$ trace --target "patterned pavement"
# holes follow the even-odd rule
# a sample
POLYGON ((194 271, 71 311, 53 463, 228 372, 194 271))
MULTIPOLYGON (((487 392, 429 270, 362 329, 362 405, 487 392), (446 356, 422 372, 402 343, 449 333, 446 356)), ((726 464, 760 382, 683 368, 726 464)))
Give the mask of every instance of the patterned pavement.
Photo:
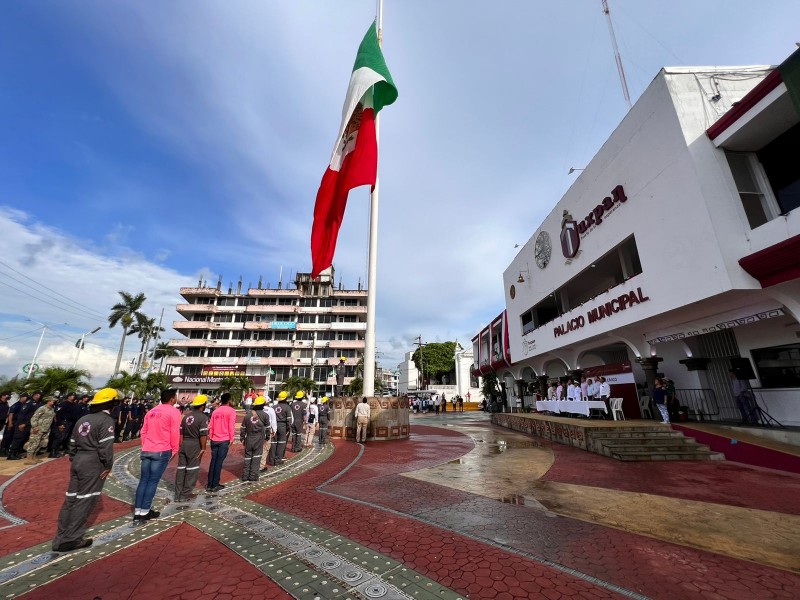
MULTIPOLYGON (((341 441, 293 455, 284 467, 273 469, 257 483, 241 483, 241 445, 232 447, 222 479, 229 487, 215 495, 198 494, 191 503, 170 504, 172 469, 158 492, 165 506, 159 520, 133 524, 130 505, 139 465, 136 445, 121 445, 101 503, 92 518, 95 544, 86 550, 56 555, 49 548, 69 472, 65 458, 46 462, 0 484, 0 569, 0 598, 52 598, 279 598, 486 599, 541 598, 800 598, 800 574, 684 545, 678 531, 671 542, 561 515, 540 505, 520 505, 512 498, 493 497, 492 488, 476 493, 440 484, 434 476, 429 480, 407 477, 450 466, 482 477, 480 469, 493 469, 509 481, 540 478, 541 472, 520 472, 503 445, 487 449, 481 462, 469 461, 485 440, 506 437, 478 414, 416 418, 410 441, 357 443, 341 441)), ((748 506, 764 501, 769 510, 797 514, 796 492, 800 479, 767 472, 740 473, 724 462, 722 471, 697 471, 687 476, 658 464, 661 474, 627 472, 623 463, 591 455, 568 453, 531 441, 531 452, 550 452, 555 461, 542 479, 626 491, 641 491, 748 506), (717 479, 721 490, 699 489, 717 479), (601 462, 587 467, 587 455, 601 462)), ((516 456, 525 454, 524 440, 516 456)), ((207 456, 200 479, 204 483, 207 456)))

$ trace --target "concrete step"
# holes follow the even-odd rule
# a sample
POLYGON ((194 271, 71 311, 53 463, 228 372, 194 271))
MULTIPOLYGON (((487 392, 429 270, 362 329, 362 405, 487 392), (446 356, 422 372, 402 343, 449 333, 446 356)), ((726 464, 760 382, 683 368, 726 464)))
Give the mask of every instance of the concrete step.
POLYGON ((667 453, 656 453, 645 451, 640 452, 620 453, 619 452, 611 453, 611 457, 621 461, 629 462, 633 461, 637 462, 648 461, 680 461, 711 460, 724 460, 724 455, 716 452, 704 451, 681 452, 675 451, 667 453))
POLYGON ((615 430, 611 431, 593 431, 587 434, 594 439, 642 439, 651 438, 674 437, 683 437, 682 432, 669 429, 661 429, 654 431, 619 431, 615 430))
POLYGON ((607 445, 603 448, 607 450, 612 454, 639 454, 643 453, 662 454, 682 453, 693 452, 710 452, 710 447, 697 444, 692 445, 682 444, 670 444, 668 445, 648 446, 646 447, 625 445, 621 446, 615 445, 611 446, 607 445))
POLYGON ((669 436, 660 438, 645 438, 641 439, 631 438, 623 438, 595 439, 594 441, 606 446, 640 448, 648 448, 666 446, 673 446, 694 447, 698 445, 696 441, 692 438, 684 438, 669 436))

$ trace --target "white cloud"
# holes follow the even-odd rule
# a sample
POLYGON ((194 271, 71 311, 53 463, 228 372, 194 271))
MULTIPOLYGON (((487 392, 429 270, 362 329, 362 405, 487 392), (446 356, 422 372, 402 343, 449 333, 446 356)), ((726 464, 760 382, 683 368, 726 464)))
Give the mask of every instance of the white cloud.
MULTIPOLYGON (((15 355, 0 352, 0 374, 13 375, 20 369, 20 357, 33 357, 41 329, 39 322, 49 324, 36 362, 72 366, 76 352, 75 343, 81 335, 99 326, 104 329, 88 337, 79 364, 98 378, 108 376, 112 371, 121 334, 120 326, 109 330, 107 320, 111 306, 119 300, 118 291, 143 292, 147 298, 144 313, 157 319, 164 308, 165 338, 174 337, 172 322, 182 318, 175 312, 180 287, 195 285, 199 274, 182 274, 129 252, 119 254, 74 238, 54 228, 29 220, 24 213, 0 208, 0 284, 0 338, 19 336, 4 343, 15 355)), ((139 340, 132 336, 127 339, 123 367, 139 349, 139 340)))
POLYGON ((8 362, 12 362, 17 356, 17 350, 8 346, 0 345, 0 364, 8 362))

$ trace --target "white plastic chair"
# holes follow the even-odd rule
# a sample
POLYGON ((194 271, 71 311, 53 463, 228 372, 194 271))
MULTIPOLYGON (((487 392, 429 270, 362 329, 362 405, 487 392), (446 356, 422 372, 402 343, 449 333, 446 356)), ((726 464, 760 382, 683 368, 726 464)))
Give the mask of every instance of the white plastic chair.
POLYGON ((623 398, 611 398, 610 400, 612 416, 615 421, 618 420, 617 414, 621 415, 621 420, 625 420, 624 413, 622 409, 623 398))
POLYGON ((650 400, 650 396, 645 395, 639 397, 639 403, 641 414, 643 418, 652 419, 652 413, 649 407, 650 400))

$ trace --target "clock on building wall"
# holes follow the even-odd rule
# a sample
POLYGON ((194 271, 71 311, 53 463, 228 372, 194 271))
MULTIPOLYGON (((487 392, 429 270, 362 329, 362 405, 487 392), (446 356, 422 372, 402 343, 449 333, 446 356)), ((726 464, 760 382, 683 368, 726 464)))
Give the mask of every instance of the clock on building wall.
POLYGON ((545 231, 541 231, 536 238, 534 250, 536 263, 539 268, 545 268, 549 262, 551 257, 552 247, 549 234, 545 231))

